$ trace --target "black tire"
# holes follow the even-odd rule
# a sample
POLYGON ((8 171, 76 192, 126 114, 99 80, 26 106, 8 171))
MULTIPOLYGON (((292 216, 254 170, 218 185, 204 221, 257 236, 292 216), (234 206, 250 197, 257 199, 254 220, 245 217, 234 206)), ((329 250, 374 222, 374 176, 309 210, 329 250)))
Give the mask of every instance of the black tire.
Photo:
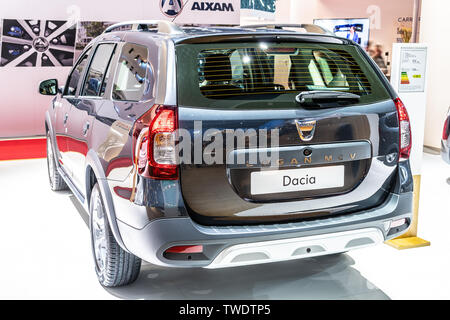
POLYGON ((59 173, 56 166, 55 158, 53 153, 52 142, 49 131, 48 133, 47 131, 47 150, 46 148, 47 154, 47 160, 48 174, 50 186, 53 191, 57 191, 66 190, 68 189, 68 187, 61 175, 59 173))
POLYGON ((96 183, 91 193, 89 210, 90 216, 90 229, 92 249, 97 277, 99 282, 105 287, 116 287, 130 284, 136 280, 139 274, 141 265, 141 259, 126 251, 118 244, 113 235, 109 224, 103 201, 98 183, 96 183), (95 241, 93 237, 104 238, 104 243, 100 240, 95 241), (104 256, 99 259, 96 254, 104 256), (100 234, 104 231, 104 237, 100 234), (103 220, 103 224, 99 221, 103 220))

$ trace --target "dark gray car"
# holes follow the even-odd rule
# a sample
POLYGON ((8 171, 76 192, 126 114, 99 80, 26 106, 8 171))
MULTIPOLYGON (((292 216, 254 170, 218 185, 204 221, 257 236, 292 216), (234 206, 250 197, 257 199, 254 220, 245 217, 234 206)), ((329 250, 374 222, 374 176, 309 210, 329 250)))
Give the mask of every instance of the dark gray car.
POLYGON ((56 79, 41 82, 40 93, 55 96, 46 115, 49 176, 52 190, 60 190, 69 187, 90 215, 90 228, 97 275, 103 286, 127 285, 138 277, 141 259, 163 266, 217 268, 278 261, 338 253, 379 243, 404 233, 411 223, 413 185, 409 162, 411 139, 408 115, 404 106, 379 69, 360 47, 352 41, 336 37, 314 27, 319 33, 308 32, 310 26, 304 25, 302 32, 287 31, 280 26, 228 28, 179 27, 171 23, 138 21, 119 24, 109 28, 86 48, 76 63, 64 87, 58 88, 56 79))

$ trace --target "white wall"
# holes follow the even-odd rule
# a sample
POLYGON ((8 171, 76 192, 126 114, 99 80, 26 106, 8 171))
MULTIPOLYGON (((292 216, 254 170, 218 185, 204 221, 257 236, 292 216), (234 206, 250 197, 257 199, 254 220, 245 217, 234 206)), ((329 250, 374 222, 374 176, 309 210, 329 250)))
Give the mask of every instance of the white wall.
MULTIPOLYGON (((0 67, 0 138, 9 137, 24 137, 44 134, 44 116, 52 98, 38 95, 38 85, 41 80, 52 78, 57 78, 63 85, 71 67, 8 67, 0 67)), ((127 20, 152 19, 158 19, 165 18, 160 11, 160 0, 136 0, 132 1, 116 0, 103 1, 81 0, 15 0, 6 5, 3 0, 0 6, 0 19, 68 20, 73 21, 108 21, 115 22, 127 20)), ((239 24, 240 0, 227 0, 233 3, 234 12, 196 12, 187 13, 189 8, 185 8, 175 22, 186 23, 230 23, 239 24)), ((221 3, 221 0, 208 0, 221 3)), ((193 0, 186 4, 192 5, 193 0)))
POLYGON ((350 18, 371 18, 370 40, 382 44, 385 50, 391 52, 392 48, 392 43, 396 40, 395 30, 398 17, 411 17, 413 13, 413 0, 320 0, 277 0, 276 9, 276 18, 278 22, 301 23, 313 23, 313 19, 350 18))
POLYGON ((296 1, 288 0, 277 0, 276 5, 276 21, 282 23, 313 23, 313 19, 317 17, 318 0, 294 0, 296 1))
POLYGON ((450 32, 449 14, 450 10, 450 1, 446 0, 424 0, 422 4, 421 30, 420 35, 421 42, 429 44, 428 87, 427 106, 424 144, 431 147, 440 148, 440 141, 442 134, 443 125, 446 113, 450 105, 450 85, 447 78, 450 73, 450 43, 448 39, 450 32))
MULTIPOLYGON (((40 135, 44 134, 44 114, 50 104, 51 97, 42 96, 37 93, 39 81, 49 78, 56 78, 63 84, 69 72, 71 67, 49 67, 45 68, 27 67, 0 67, 0 94, 1 98, 0 107, 0 137, 15 137, 40 135)), ((105 10, 104 2, 98 1, 80 0, 76 1, 70 0, 39 0, 18 0, 0 9, 0 19, 42 19, 69 20, 116 21, 127 19, 140 19, 146 17, 142 10, 135 10, 141 5, 131 6, 124 6, 122 1, 109 1, 108 5, 111 10, 105 10)))

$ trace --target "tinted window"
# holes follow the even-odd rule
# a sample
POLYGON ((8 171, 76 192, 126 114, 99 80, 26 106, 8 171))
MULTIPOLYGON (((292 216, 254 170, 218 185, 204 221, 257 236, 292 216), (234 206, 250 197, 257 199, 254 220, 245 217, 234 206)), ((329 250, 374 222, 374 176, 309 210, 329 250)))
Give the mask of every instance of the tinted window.
POLYGON ((82 96, 98 96, 99 94, 103 94, 108 80, 105 76, 116 44, 100 44, 97 48, 89 68, 83 89, 82 96))
POLYGON ((84 68, 85 68, 88 61, 89 55, 91 50, 89 48, 84 55, 80 59, 77 64, 72 71, 67 81, 66 87, 65 88, 64 95, 75 95, 80 78, 82 76, 84 68))
POLYGON ((148 59, 148 51, 146 47, 134 44, 125 44, 122 50, 118 63, 116 74, 114 81, 112 95, 115 100, 138 101, 142 99, 147 81, 146 80, 147 75, 150 73, 151 68, 148 59))
POLYGON ((180 102, 186 105, 210 107, 212 100, 216 100, 220 107, 235 107, 239 104, 243 104, 247 107, 256 107, 263 108, 266 101, 268 108, 289 107, 288 103, 292 103, 298 93, 305 91, 332 90, 353 93, 361 96, 360 103, 369 103, 389 99, 389 94, 369 63, 356 46, 316 43, 246 43, 241 44, 187 44, 177 46, 177 61, 178 95, 180 102))

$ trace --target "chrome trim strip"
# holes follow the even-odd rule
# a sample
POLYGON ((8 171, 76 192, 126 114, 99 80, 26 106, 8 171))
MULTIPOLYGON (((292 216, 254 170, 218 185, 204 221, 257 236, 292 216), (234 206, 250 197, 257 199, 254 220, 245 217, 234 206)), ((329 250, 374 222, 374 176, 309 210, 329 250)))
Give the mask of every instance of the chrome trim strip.
POLYGON ((227 159, 227 169, 247 169, 250 167, 289 167, 293 168, 296 167, 288 162, 295 157, 298 163, 297 167, 307 167, 302 159, 307 158, 311 159, 310 165, 331 164, 368 159, 372 157, 372 150, 370 141, 357 141, 350 142, 310 145, 306 145, 289 147, 269 148, 241 149, 234 150, 229 153, 227 159), (261 163, 261 154, 266 156, 267 154, 277 155, 272 159, 278 163, 266 164, 261 163), (307 148, 313 152, 308 156, 304 156, 303 151, 307 148), (251 159, 256 159, 257 163, 249 165, 251 159), (277 162, 280 159, 284 159, 285 163, 277 162))

